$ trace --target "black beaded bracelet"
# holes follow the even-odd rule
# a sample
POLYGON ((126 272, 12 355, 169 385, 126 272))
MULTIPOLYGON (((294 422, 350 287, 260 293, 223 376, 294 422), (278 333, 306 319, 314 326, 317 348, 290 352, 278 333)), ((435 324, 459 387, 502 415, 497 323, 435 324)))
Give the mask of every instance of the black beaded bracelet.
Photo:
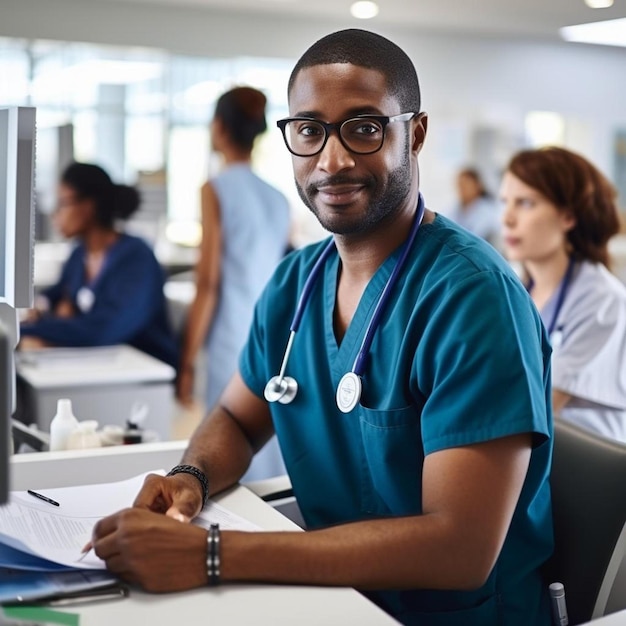
POLYGON ((209 585, 214 586, 218 585, 220 581, 220 531, 219 524, 213 522, 210 526, 207 538, 207 573, 209 585))
POLYGON ((201 470, 194 466, 190 465, 177 465, 168 472, 166 476, 172 476, 180 473, 184 473, 192 475, 197 478, 201 485, 202 491, 202 509, 206 504, 209 497, 209 489, 208 480, 205 474, 201 470))

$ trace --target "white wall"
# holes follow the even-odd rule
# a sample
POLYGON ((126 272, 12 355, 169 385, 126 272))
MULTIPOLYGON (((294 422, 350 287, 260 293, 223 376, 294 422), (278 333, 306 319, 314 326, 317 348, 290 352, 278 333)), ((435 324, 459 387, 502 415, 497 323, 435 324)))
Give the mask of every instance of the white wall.
POLYGON ((626 49, 570 44, 558 41, 485 38, 454 34, 428 33, 386 27, 370 22, 279 19, 274 16, 221 12, 181 6, 164 6, 108 0, 0 0, 0 36, 56 39, 163 48, 175 52, 206 56, 274 56, 296 59, 310 43, 332 30, 353 26, 371 28, 391 38, 404 48, 415 61, 422 84, 424 108, 430 113, 430 132, 422 158, 422 183, 430 207, 437 209, 445 207, 452 199, 452 174, 455 167, 464 163, 472 153, 474 135, 478 129, 483 140, 490 141, 495 166, 503 164, 522 139, 524 115, 531 110, 559 111, 567 120, 567 145, 584 153, 611 177, 612 173, 612 132, 619 127, 626 128, 626 49))

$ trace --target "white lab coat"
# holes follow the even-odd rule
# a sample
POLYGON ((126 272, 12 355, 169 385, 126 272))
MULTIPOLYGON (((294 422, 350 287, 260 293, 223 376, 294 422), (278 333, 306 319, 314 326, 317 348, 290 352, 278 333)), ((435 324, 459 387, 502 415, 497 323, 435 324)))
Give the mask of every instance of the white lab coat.
MULTIPOLYGON (((551 339, 553 345, 552 368, 552 387, 571 395, 571 399, 561 412, 560 417, 601 435, 626 443, 626 287, 602 265, 584 261, 575 267, 572 279, 557 319, 551 339)), ((553 315, 557 295, 555 293, 541 311, 542 318, 547 326, 553 315)))

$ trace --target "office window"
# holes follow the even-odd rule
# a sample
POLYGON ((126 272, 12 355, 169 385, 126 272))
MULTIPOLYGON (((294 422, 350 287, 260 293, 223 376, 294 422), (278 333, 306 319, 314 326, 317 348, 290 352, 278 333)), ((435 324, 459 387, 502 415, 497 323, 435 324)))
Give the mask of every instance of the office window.
MULTIPOLYGON (((188 242, 197 241, 200 215, 199 188, 209 175, 215 174, 220 164, 210 153, 209 123, 219 94, 234 86, 245 84, 261 89, 267 96, 268 132, 260 139, 254 165, 259 174, 284 192, 293 206, 296 231, 303 242, 320 236, 315 224, 308 234, 310 215, 301 203, 294 186, 290 159, 274 122, 287 114, 286 86, 293 63, 292 59, 240 58, 219 59, 173 55, 162 51, 54 41, 34 41, 0 38, 0 91, 4 104, 37 106, 38 129, 42 138, 38 159, 38 193, 40 218, 46 219, 53 208, 56 178, 70 159, 100 163, 117 181, 150 185, 145 197, 157 198, 157 180, 163 187, 163 216, 151 210, 145 214, 159 220, 164 231, 167 222, 175 225, 167 231, 188 242)), ((38 229, 43 238, 55 237, 46 225, 38 229)))

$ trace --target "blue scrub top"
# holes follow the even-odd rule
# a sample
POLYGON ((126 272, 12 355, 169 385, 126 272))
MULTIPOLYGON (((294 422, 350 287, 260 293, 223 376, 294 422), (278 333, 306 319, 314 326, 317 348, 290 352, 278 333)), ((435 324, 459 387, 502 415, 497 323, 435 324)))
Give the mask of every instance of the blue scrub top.
POLYGON ((59 346, 96 346, 127 343, 175 367, 178 365, 178 346, 168 318, 165 295, 163 290, 164 274, 151 248, 141 238, 122 233, 118 240, 109 248, 101 271, 94 280, 88 281, 85 272, 86 247, 82 242, 77 245, 64 265, 60 280, 41 293, 49 299, 52 310, 63 298, 70 299, 77 312, 73 317, 44 316, 37 321, 21 324, 21 334, 35 336, 59 346), (80 292, 87 287, 92 297, 87 308, 81 306, 80 292))
MULTIPOLYGON (((550 387, 550 347, 538 313, 517 277, 493 248, 439 215, 432 224, 422 226, 374 338, 365 369, 361 403, 347 416, 336 409, 335 392, 341 376, 352 368, 372 312, 400 254, 397 249, 370 280, 340 346, 335 339, 333 321, 339 264, 338 255, 330 256, 315 287, 295 340, 286 373, 299 381, 298 395, 290 405, 271 404, 272 416, 294 492, 309 528, 378 517, 421 514, 423 460, 431 452, 528 432, 534 435, 530 466, 501 554, 485 586, 475 591, 397 590, 368 594, 404 624, 432 625, 549 625, 550 619, 546 590, 538 569, 553 551, 549 480, 552 443, 550 387)), ((277 270, 258 303, 251 332, 239 364, 243 379, 253 392, 262 398, 265 383, 278 372, 299 293, 325 241, 289 255, 277 270)))

